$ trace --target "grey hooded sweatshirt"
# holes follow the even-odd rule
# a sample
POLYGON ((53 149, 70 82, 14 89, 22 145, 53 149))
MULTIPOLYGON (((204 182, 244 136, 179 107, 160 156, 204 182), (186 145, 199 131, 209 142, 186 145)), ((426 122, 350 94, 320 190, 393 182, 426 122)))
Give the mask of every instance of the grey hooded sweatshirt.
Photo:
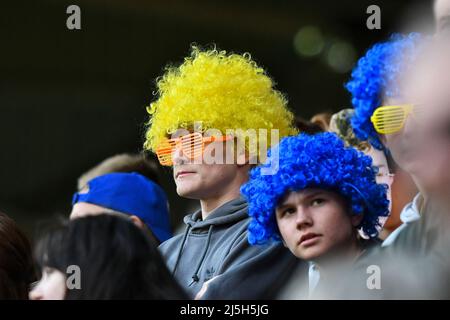
POLYGON ((212 212, 205 220, 201 220, 201 210, 184 218, 186 229, 183 235, 176 236, 162 243, 159 248, 170 270, 184 289, 193 299, 205 282, 214 278, 208 285, 208 289, 201 299, 271 299, 275 298, 279 290, 289 278, 291 272, 300 261, 280 243, 265 245, 251 246, 247 239, 247 228, 250 220, 245 199, 238 198, 224 204, 212 212))

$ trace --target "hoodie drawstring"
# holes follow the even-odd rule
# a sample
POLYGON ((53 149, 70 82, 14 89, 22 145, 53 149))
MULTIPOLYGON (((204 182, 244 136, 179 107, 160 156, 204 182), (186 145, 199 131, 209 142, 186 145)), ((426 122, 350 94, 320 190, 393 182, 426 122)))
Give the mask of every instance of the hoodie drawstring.
POLYGON ((172 272, 172 275, 175 275, 176 270, 178 266, 179 262, 181 259, 182 252, 190 229, 192 227, 188 224, 185 230, 185 231, 181 245, 179 249, 175 265, 174 264, 174 268, 172 272))
POLYGON ((212 233, 213 225, 210 225, 208 232, 208 235, 206 244, 203 251, 202 256, 198 263, 194 273, 192 277, 194 283, 199 281, 199 278, 198 273, 203 262, 206 256, 209 246, 212 233))

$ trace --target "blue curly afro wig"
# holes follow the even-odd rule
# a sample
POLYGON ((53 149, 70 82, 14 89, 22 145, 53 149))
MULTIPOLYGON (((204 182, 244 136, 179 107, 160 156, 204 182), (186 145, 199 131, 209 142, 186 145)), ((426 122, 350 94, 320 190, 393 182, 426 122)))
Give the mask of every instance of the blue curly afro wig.
POLYGON ((352 118, 351 123, 357 138, 363 141, 368 141, 371 145, 380 150, 385 150, 370 119, 375 109, 381 106, 383 97, 399 97, 399 90, 396 84, 399 76, 404 70, 406 66, 411 65, 416 57, 418 44, 423 38, 419 33, 412 33, 407 35, 393 34, 387 42, 378 43, 371 47, 364 56, 360 58, 356 66, 352 72, 350 81, 344 87, 350 92, 352 104, 355 109, 355 113, 352 118))
POLYGON ((273 152, 279 152, 279 169, 274 175, 264 175, 261 171, 264 167, 270 165, 269 161, 262 165, 251 170, 248 182, 241 187, 241 192, 248 202, 251 221, 248 228, 248 241, 252 244, 263 244, 268 242, 281 240, 275 216, 275 210, 280 200, 290 191, 300 191, 307 188, 319 188, 336 192, 346 199, 352 214, 357 215, 364 214, 363 219, 359 227, 365 237, 372 238, 376 237, 381 227, 378 218, 388 216, 389 212, 388 206, 389 202, 386 196, 387 186, 376 183, 375 178, 377 170, 372 164, 372 159, 361 152, 352 147, 346 147, 341 139, 336 134, 327 132, 314 135, 301 134, 297 136, 286 137, 276 146, 268 151, 268 160, 273 152))

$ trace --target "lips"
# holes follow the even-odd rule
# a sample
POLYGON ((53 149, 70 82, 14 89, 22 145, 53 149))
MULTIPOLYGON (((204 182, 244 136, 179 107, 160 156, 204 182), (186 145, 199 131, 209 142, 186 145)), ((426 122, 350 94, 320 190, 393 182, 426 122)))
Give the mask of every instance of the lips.
POLYGON ((195 173, 194 171, 180 170, 182 171, 178 171, 175 176, 176 178, 195 173))
POLYGON ((308 234, 304 234, 300 239, 298 243, 301 245, 302 244, 306 245, 312 242, 320 236, 319 234, 311 233, 306 233, 308 234))

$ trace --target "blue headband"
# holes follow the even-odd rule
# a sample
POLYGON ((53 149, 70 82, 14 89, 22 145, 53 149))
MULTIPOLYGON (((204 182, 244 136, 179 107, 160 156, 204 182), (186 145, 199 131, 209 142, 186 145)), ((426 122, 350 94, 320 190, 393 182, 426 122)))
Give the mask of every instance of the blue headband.
POLYGON ((93 179, 88 182, 89 190, 85 193, 75 193, 73 197, 72 204, 73 205, 79 202, 84 202, 93 204, 108 208, 115 211, 139 217, 148 227, 154 234, 158 240, 162 242, 172 237, 169 218, 167 197, 164 191, 158 185, 141 175, 136 173, 109 173, 93 179))

